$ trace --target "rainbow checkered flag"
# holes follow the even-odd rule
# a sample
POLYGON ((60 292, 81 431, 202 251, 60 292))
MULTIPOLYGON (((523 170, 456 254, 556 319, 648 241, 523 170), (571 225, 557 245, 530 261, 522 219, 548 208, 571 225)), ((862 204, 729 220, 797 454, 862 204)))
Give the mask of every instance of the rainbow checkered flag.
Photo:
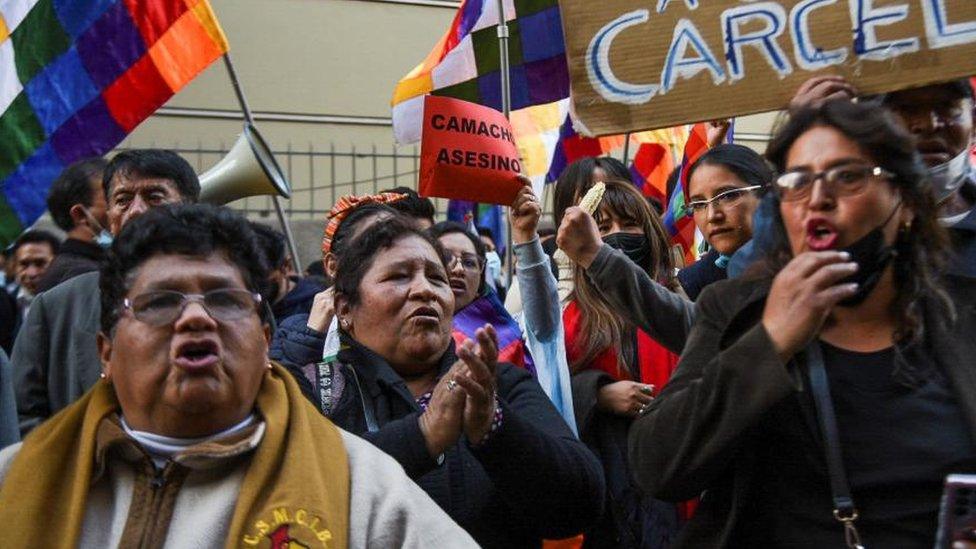
POLYGON ((65 166, 81 158, 106 154, 124 139, 126 135, 228 49, 227 41, 207 0, 1 0, 0 5, 0 182, 0 245, 6 246, 45 211, 48 188, 65 166))

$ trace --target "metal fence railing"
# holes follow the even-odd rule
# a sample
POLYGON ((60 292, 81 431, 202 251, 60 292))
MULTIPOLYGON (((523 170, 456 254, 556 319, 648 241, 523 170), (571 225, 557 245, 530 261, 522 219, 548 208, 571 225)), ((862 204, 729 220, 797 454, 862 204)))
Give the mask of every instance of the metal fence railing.
MULTIPOLYGON (((340 196, 351 194, 369 194, 399 186, 417 188, 420 160, 419 146, 398 147, 394 145, 382 146, 378 145, 339 147, 331 143, 327 148, 310 144, 299 146, 289 144, 286 148, 272 151, 276 160, 288 179, 292 189, 291 199, 282 201, 286 215, 293 220, 321 220, 340 196)), ((229 144, 215 147, 155 144, 150 147, 160 146, 181 154, 201 175, 225 157, 230 149, 229 144)), ((257 196, 239 200, 227 205, 251 217, 266 218, 275 214, 271 197, 257 196)), ((552 221, 551 193, 547 188, 542 198, 544 206, 543 220, 552 221)), ((448 201, 444 199, 433 199, 438 219, 445 219, 448 201)), ((126 150, 133 147, 123 146, 115 150, 126 150)))

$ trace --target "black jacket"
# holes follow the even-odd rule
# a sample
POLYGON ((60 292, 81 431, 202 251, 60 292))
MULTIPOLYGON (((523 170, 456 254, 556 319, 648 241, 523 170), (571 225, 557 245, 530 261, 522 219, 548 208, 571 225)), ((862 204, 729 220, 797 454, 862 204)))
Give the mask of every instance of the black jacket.
POLYGON ((82 274, 98 270, 106 256, 106 252, 96 244, 75 239, 69 238, 62 243, 58 253, 38 283, 38 292, 46 291, 69 279, 82 274))
POLYGON ((719 258, 718 252, 712 250, 690 265, 678 271, 677 277, 685 292, 692 301, 697 300, 704 288, 713 283, 728 278, 727 270, 716 265, 715 261, 719 258))
MULTIPOLYGON (((429 455, 418 421, 421 411, 402 378, 382 358, 345 336, 332 377, 331 397, 324 398, 316 364, 322 357, 323 335, 307 328, 305 314, 286 319, 275 335, 270 354, 293 372, 307 395, 317 406, 331 408, 327 414, 339 427, 360 435, 395 458, 424 490, 484 547, 512 548, 541 546, 542 539, 560 539, 579 534, 601 517, 605 486, 600 464, 584 444, 577 440, 530 373, 510 364, 498 364, 497 397, 504 413, 501 426, 483 447, 474 448, 463 439, 438 462, 429 455), (378 430, 368 432, 366 414, 374 417, 378 430)), ((440 361, 440 373, 445 373, 456 360, 452 343, 440 361)))
MULTIPOLYGON (((762 480, 764 472, 758 469, 755 449, 764 443, 759 423, 779 402, 806 394, 805 362, 801 352, 784 366, 760 320, 771 282, 739 279, 715 283, 707 288, 697 302, 697 319, 676 372, 644 417, 635 421, 630 433, 629 450, 638 483, 652 494, 676 502, 705 493, 695 515, 680 536, 679 547, 739 547, 735 527, 742 522, 763 520, 750 511, 750 493, 762 480)), ((976 368, 972 367, 976 349, 976 280, 951 277, 947 282, 949 294, 957 310, 958 320, 949 327, 932 317, 926 318, 927 348, 934 349, 934 359, 947 378, 971 432, 976 438, 976 368)), ((815 412, 811 399, 801 398, 800 407, 812 429, 817 427, 815 412)))
POLYGON ((295 286, 279 301, 272 306, 272 312, 276 322, 279 324, 289 317, 300 314, 309 314, 313 305, 315 296, 326 289, 315 280, 304 277, 297 279, 295 286))
POLYGON ((976 277, 976 208, 974 208, 965 218, 948 229, 952 243, 952 254, 948 272, 962 276, 976 277))

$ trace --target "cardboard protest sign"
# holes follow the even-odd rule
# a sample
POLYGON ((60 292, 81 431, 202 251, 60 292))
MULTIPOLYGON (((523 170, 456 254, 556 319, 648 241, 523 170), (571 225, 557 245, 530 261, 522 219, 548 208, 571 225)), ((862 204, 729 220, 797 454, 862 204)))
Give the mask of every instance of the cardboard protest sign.
POLYGON ((587 132, 593 135, 617 134, 785 108, 798 86, 818 73, 844 75, 864 94, 908 88, 976 74, 976 0, 785 0, 769 1, 687 0, 560 0, 575 112, 587 132))
POLYGON ((521 163, 510 124, 500 112, 490 108, 456 99, 429 95, 425 98, 422 130, 419 195, 466 200, 478 202, 510 205, 523 185, 516 177, 521 171, 521 163))

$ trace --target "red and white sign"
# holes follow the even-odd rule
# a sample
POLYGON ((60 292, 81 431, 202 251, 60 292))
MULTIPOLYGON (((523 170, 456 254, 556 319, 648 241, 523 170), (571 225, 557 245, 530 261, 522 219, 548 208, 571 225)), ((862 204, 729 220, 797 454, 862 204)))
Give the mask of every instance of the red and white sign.
POLYGON ((487 107, 447 97, 427 96, 425 100, 422 131, 419 194, 428 197, 438 197, 504 205, 510 205, 524 184, 516 178, 521 171, 521 163, 511 126, 502 113, 487 107))

